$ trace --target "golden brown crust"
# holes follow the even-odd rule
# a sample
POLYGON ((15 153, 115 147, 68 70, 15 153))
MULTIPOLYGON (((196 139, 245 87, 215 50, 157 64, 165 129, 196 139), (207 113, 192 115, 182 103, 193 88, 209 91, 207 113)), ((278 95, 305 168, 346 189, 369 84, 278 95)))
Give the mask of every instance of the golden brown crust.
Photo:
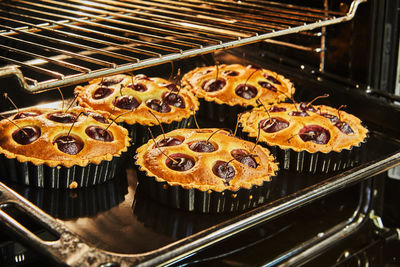
MULTIPOLYGON (((71 130, 70 135, 78 138, 83 141, 84 146, 80 152, 75 155, 71 155, 63 152, 58 149, 56 144, 52 144, 56 138, 62 135, 67 135, 73 123, 62 123, 53 121, 48 118, 49 114, 61 111, 54 109, 32 109, 24 111, 39 111, 41 114, 37 116, 14 119, 15 115, 8 118, 21 128, 28 126, 36 126, 40 128, 41 134, 39 138, 29 144, 23 145, 15 141, 12 135, 19 128, 5 118, 0 123, 0 153, 5 155, 8 158, 15 158, 21 162, 31 162, 36 165, 45 164, 51 167, 62 165, 66 167, 70 167, 74 165, 85 166, 90 163, 97 164, 104 160, 109 161, 115 156, 120 156, 122 152, 126 152, 129 145, 129 139, 127 130, 122 127, 112 123, 107 130, 113 137, 112 141, 108 142, 101 141, 90 138, 84 131, 90 126, 97 126, 106 129, 109 123, 102 123, 96 120, 91 116, 80 115, 71 130)), ((83 108, 74 108, 67 111, 78 116, 81 112, 91 112, 83 108)))
POLYGON ((111 113, 113 118, 119 115, 125 114, 117 118, 117 122, 125 122, 128 124, 133 124, 138 123, 144 125, 155 125, 159 123, 155 119, 149 112, 150 109, 162 123, 170 123, 174 121, 180 121, 185 118, 189 118, 199 107, 199 103, 197 99, 191 92, 181 89, 178 94, 184 101, 185 107, 181 108, 170 105, 171 112, 161 113, 150 108, 144 103, 152 99, 162 100, 163 95, 171 92, 166 86, 173 84, 164 79, 153 77, 147 77, 143 75, 130 76, 128 75, 120 74, 104 78, 98 78, 93 80, 86 86, 79 86, 75 88, 75 93, 78 94, 77 101, 81 106, 97 110, 105 111, 111 113), (130 112, 126 109, 120 109, 113 104, 114 99, 122 95, 134 97, 141 104, 130 112), (113 91, 110 95, 100 99, 94 99, 93 94, 102 84, 103 79, 114 79, 122 81, 115 84, 103 86, 109 88, 113 91), (133 83, 133 85, 140 84, 148 89, 143 92, 137 91, 129 87, 133 83))
MULTIPOLYGON (((339 152, 344 149, 350 149, 354 146, 358 146, 366 139, 368 131, 361 123, 361 120, 350 114, 325 105, 313 105, 317 112, 307 111, 308 116, 305 117, 288 115, 291 112, 301 111, 298 104, 281 103, 272 106, 287 109, 284 111, 267 113, 263 108, 256 108, 249 112, 242 114, 240 121, 244 132, 246 132, 252 137, 257 137, 258 133, 258 126, 263 120, 267 120, 275 118, 279 118, 289 122, 289 127, 276 132, 269 133, 261 129, 259 141, 264 142, 271 146, 278 146, 282 149, 292 149, 295 151, 307 151, 311 153, 318 152, 327 153, 333 151, 339 152), (330 139, 326 144, 320 144, 310 141, 303 141, 299 134, 300 130, 309 125, 318 125, 329 131, 330 139), (351 128, 353 133, 346 134, 336 127, 334 122, 320 114, 329 114, 334 116, 339 120, 348 124, 351 128)), ((265 107, 269 110, 272 107, 265 107)))
POLYGON ((283 76, 266 69, 257 69, 250 66, 245 66, 238 64, 227 65, 223 64, 217 66, 199 67, 185 74, 182 80, 182 85, 186 88, 194 93, 197 97, 220 104, 248 106, 258 106, 257 99, 265 104, 272 103, 277 103, 285 100, 288 96, 292 96, 295 91, 292 83, 283 76), (257 94, 249 99, 241 98, 235 91, 239 85, 246 85, 256 87, 257 94), (208 92, 203 89, 203 85, 209 81, 214 80, 218 77, 220 79, 224 79, 226 84, 222 89, 212 92, 208 92), (232 76, 227 73, 234 71, 238 74, 236 76, 232 76), (275 79, 279 82, 274 82, 275 79), (265 87, 261 86, 262 83, 265 87))
MULTIPOLYGON (((260 146, 254 147, 253 143, 231 136, 228 132, 220 130, 208 141, 217 146, 217 150, 213 152, 196 152, 190 149, 188 144, 194 141, 207 140, 213 132, 219 129, 177 129, 166 134, 167 137, 179 137, 184 140, 180 145, 156 148, 153 140, 149 140, 146 144, 138 148, 136 158, 136 163, 142 171, 146 172, 148 176, 154 176, 156 180, 161 182, 166 181, 170 186, 179 185, 187 189, 195 188, 204 191, 209 190, 222 191, 226 189, 235 191, 242 187, 248 189, 255 185, 260 185, 265 181, 269 181, 278 169, 278 164, 274 162, 274 158, 267 149, 260 146), (235 160, 228 163, 234 167, 236 174, 234 178, 229 182, 229 186, 224 184, 224 179, 220 178, 213 173, 212 169, 215 163, 219 160, 227 162, 233 159, 231 151, 235 149, 242 149, 254 155, 258 164, 257 168, 251 168, 235 160), (174 171, 165 164, 168 159, 165 154, 170 155, 177 153, 182 153, 195 159, 195 166, 186 171, 174 171)), ((163 136, 161 135, 155 139, 156 142, 163 140, 163 136)))

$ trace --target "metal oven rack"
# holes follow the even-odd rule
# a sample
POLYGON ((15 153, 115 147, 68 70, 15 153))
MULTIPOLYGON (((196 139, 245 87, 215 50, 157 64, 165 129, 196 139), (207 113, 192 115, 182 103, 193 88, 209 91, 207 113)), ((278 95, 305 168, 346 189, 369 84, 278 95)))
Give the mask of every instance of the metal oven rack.
POLYGON ((354 0, 345 12, 327 10, 326 6, 321 8, 306 7, 267 1, 224 1, 220 0, 208 1, 181 1, 159 0, 147 1, 135 0, 125 1, 103 0, 86 1, 70 0, 65 1, 43 0, 37 1, 12 0, 0 2, 0 67, 0 76, 16 76, 21 87, 32 93, 84 82, 97 77, 130 71, 194 56, 266 40, 280 44, 284 43, 270 38, 296 33, 321 36, 321 32, 315 33, 310 30, 351 20, 355 15, 358 5, 367 0, 354 0))

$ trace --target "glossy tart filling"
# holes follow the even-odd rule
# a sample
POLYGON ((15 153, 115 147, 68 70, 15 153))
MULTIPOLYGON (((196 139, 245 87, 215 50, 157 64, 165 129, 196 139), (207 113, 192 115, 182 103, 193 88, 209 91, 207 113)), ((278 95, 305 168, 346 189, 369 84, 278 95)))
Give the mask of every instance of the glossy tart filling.
POLYGON ((325 105, 309 105, 305 103, 296 104, 282 103, 276 105, 255 109, 250 112, 243 113, 240 120, 244 132, 246 132, 252 137, 257 137, 260 131, 260 136, 259 140, 266 143, 271 146, 278 146, 283 149, 292 149, 295 151, 321 152, 326 153, 333 151, 339 152, 344 149, 350 149, 354 146, 358 146, 366 139, 368 131, 361 123, 361 120, 350 114, 325 105))
POLYGON ((113 76, 95 79, 89 82, 89 85, 76 87, 75 91, 78 95, 77 102, 82 106, 111 113, 115 119, 118 115, 117 122, 125 122, 129 124, 138 123, 144 125, 155 125, 156 121, 149 111, 150 110, 159 118, 162 123, 170 123, 173 121, 179 121, 192 115, 194 111, 198 110, 199 103, 196 97, 191 93, 185 90, 181 90, 177 85, 161 78, 151 77, 141 74, 134 76, 121 74, 113 76))
POLYGON ((0 153, 4 154, 7 158, 16 158, 21 162, 31 162, 37 165, 42 164, 46 164, 52 167, 59 165, 70 167, 74 165, 85 166, 90 163, 98 164, 104 160, 110 161, 115 156, 120 156, 122 152, 126 151, 129 144, 129 139, 127 130, 117 125, 100 113, 92 112, 82 108, 74 108, 67 111, 63 111, 54 109, 32 109, 20 112, 10 118, 0 121, 0 153))
POLYGON ((272 103, 277 103, 284 100, 289 96, 293 95, 295 90, 292 83, 283 76, 269 70, 249 65, 245 66, 238 64, 227 65, 224 64, 220 65, 204 67, 199 67, 185 74, 182 80, 182 85, 186 88, 194 93, 198 97, 203 98, 207 101, 212 101, 221 104, 248 106, 257 106, 259 101, 265 104, 272 103))
POLYGON ((254 185, 260 185, 265 181, 269 181, 278 169, 278 164, 274 162, 274 158, 267 149, 253 143, 238 138, 233 136, 228 132, 217 129, 178 129, 157 137, 138 148, 136 158, 136 163, 142 171, 146 172, 148 176, 153 176, 160 182, 166 181, 172 186, 179 185, 187 189, 195 188, 204 191, 209 190, 222 191, 226 189, 235 191, 241 188, 249 189, 254 185))

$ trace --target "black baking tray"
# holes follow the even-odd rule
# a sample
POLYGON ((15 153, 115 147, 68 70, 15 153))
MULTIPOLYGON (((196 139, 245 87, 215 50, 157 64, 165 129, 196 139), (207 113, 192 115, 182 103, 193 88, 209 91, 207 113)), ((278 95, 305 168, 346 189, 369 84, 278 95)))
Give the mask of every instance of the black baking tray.
MULTIPOLYGON (((337 107, 343 104, 348 106, 347 111, 361 118, 370 130, 370 136, 365 146, 365 156, 362 162, 346 170, 329 173, 312 174, 280 171, 276 177, 278 181, 270 191, 267 201, 259 206, 240 212, 217 214, 203 214, 174 210, 141 196, 136 196, 137 179, 132 155, 126 159, 125 166, 110 184, 106 184, 90 189, 92 193, 86 193, 78 190, 73 192, 35 191, 35 189, 14 184, 1 177, 3 183, 8 187, 0 186, 1 217, 5 225, 19 239, 27 245, 58 262, 74 265, 111 263, 152 265, 169 263, 177 260, 228 237, 305 205, 327 195, 365 180, 394 166, 400 164, 400 110, 391 104, 369 96, 351 85, 316 76, 306 69, 302 72, 286 67, 270 65, 271 70, 278 71, 288 77, 295 83, 297 91, 295 99, 300 100, 310 100, 316 96, 328 93, 332 96, 318 103, 337 107), (22 209, 31 217, 57 236, 55 243, 51 247, 40 240, 37 240, 22 228, 23 220, 16 223, 6 217, 13 214, 3 207, 22 209), (53 207, 47 207, 49 201, 38 201, 37 196, 46 197, 54 195, 58 197, 50 197, 53 207), (117 194, 110 199, 109 194, 117 194), (91 203, 92 207, 83 204, 91 203), (88 208, 92 211, 81 211, 88 208), (63 213, 58 212, 62 207, 63 213)), ((249 56, 246 60, 230 55, 227 59, 222 55, 219 61, 224 63, 239 62, 245 64, 256 61, 249 56)), ((200 127, 214 127, 219 124, 207 121, 199 121, 200 127)), ((257 61, 260 66, 268 67, 265 63, 257 61)))

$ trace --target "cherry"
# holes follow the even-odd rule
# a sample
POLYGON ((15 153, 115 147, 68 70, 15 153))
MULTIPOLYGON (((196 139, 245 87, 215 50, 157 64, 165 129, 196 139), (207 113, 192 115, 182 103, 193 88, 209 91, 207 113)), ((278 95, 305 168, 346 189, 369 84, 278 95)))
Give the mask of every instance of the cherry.
POLYGON ((112 135, 106 130, 98 126, 91 126, 87 128, 86 128, 85 132, 90 138, 101 141, 106 142, 111 142, 113 139, 112 135))
POLYGON ((24 112, 21 112, 16 114, 13 119, 15 120, 24 118, 29 117, 33 117, 37 116, 41 114, 41 112, 37 111, 28 111, 24 112))
POLYGON ((97 121, 101 123, 108 123, 108 120, 102 115, 98 113, 90 112, 87 114, 97 121))
POLYGON ((303 111, 292 111, 288 114, 291 116, 294 116, 305 117, 309 116, 307 112, 303 111))
POLYGON ((289 122, 281 118, 272 118, 268 119, 260 121, 260 128, 264 131, 268 133, 272 133, 280 131, 288 127, 289 126, 289 122))
POLYGON ((99 87, 99 88, 95 90, 92 97, 97 100, 100 99, 102 99, 112 94, 114 91, 113 89, 106 87, 99 87))
POLYGON ((286 111, 286 108, 282 107, 272 106, 269 110, 269 112, 282 112, 286 111))
POLYGON ((277 88, 270 83, 266 81, 259 81, 258 84, 262 87, 271 91, 276 92, 277 92, 277 88))
POLYGON ((166 87, 170 92, 179 92, 179 90, 176 84, 172 83, 168 84, 163 84, 162 86, 166 87))
POLYGON ((258 164, 253 156, 249 155, 248 152, 242 149, 236 149, 231 151, 231 154, 236 160, 245 165, 252 168, 257 168, 258 164))
POLYGON ((180 145, 184 140, 184 138, 180 137, 167 137, 164 139, 163 139, 156 143, 158 147, 173 146, 180 145))
POLYGON ((300 102, 299 109, 303 111, 317 112, 317 111, 312 105, 308 105, 308 103, 304 102, 302 102, 301 104, 300 102))
POLYGON ((324 113, 320 114, 320 115, 328 119, 333 123, 335 123, 340 120, 339 119, 337 116, 326 113, 324 113))
POLYGON ((156 99, 151 99, 147 101, 146 100, 146 105, 150 108, 158 112, 163 113, 167 113, 171 111, 171 109, 167 102, 161 102, 160 100, 156 99))
POLYGON ((114 99, 113 104, 117 107, 121 109, 132 110, 139 106, 141 104, 132 96, 124 95, 126 96, 121 96, 116 99, 114 99))
POLYGON ((65 135, 57 138, 53 143, 56 143, 59 150, 67 154, 74 155, 78 154, 83 148, 84 144, 82 141, 77 138, 70 135, 65 135))
POLYGON ((177 171, 186 171, 192 168, 195 164, 195 162, 193 158, 188 155, 180 153, 176 153, 169 156, 166 161, 166 165, 171 169, 177 171))
POLYGON ((217 176, 225 180, 224 184, 229 186, 229 182, 235 177, 236 173, 234 167, 226 162, 218 160, 214 165, 212 169, 213 173, 217 176))
POLYGON ((226 70, 222 72, 223 75, 230 76, 237 76, 240 74, 236 71, 230 70, 226 70))
POLYGON ((189 144, 189 148, 194 151, 197 152, 212 152, 216 150, 216 149, 212 143, 207 141, 201 140, 203 141, 199 141, 195 142, 189 144))
POLYGON ((18 143, 22 145, 27 145, 33 142, 41 136, 41 131, 39 127, 35 126, 26 126, 24 127, 19 129, 13 132, 12 135, 13 139, 18 143))
POLYGON ((302 140, 306 142, 309 141, 313 142, 317 144, 326 144, 329 142, 330 138, 330 134, 328 130, 318 125, 309 125, 307 126, 306 126, 300 130, 299 135, 302 140))
POLYGON ((128 87, 136 91, 140 92, 144 92, 148 90, 147 86, 141 83, 136 83, 138 84, 129 84, 128 87))
POLYGON ((58 112, 52 113, 48 115, 47 116, 48 119, 56 122, 63 123, 73 123, 77 118, 76 114, 70 113, 60 111, 58 112))
POLYGON ((184 100, 181 96, 177 94, 172 92, 167 92, 169 93, 164 94, 163 99, 163 101, 170 105, 180 108, 185 108, 185 104, 184 100))
POLYGON ((346 122, 342 121, 337 121, 334 125, 342 132, 346 134, 352 134, 355 132, 352 129, 346 122))
POLYGON ((275 84, 281 85, 281 82, 274 77, 265 73, 264 76, 265 78, 275 84))
POLYGON ((204 82, 202 86, 202 89, 208 92, 211 92, 218 91, 224 88, 226 84, 226 82, 224 79, 220 78, 216 79, 211 79, 204 82))
POLYGON ((257 96, 258 92, 255 86, 245 84, 241 84, 237 86, 235 90, 236 94, 245 99, 251 99, 257 96))
POLYGON ((110 77, 106 77, 102 80, 101 85, 104 85, 105 87, 109 87, 108 86, 120 83, 125 78, 116 76, 112 76, 110 77))

